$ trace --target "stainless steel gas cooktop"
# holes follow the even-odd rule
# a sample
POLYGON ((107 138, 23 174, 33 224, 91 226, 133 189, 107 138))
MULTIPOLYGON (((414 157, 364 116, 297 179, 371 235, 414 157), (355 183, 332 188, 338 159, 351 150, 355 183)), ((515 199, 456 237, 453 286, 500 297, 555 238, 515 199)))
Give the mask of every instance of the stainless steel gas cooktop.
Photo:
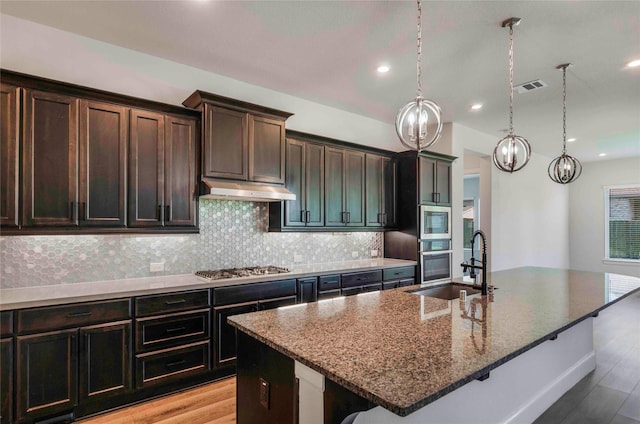
POLYGON ((246 277, 272 274, 287 273, 291 271, 287 268, 274 266, 259 266, 257 267, 234 268, 230 269, 199 271, 195 272, 195 275, 206 280, 210 281, 229 278, 246 277))

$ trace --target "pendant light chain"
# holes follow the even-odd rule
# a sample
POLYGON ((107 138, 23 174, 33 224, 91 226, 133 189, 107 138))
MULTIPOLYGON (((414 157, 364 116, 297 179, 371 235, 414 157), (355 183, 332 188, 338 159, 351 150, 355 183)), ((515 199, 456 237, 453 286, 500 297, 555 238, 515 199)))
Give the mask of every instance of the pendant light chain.
POLYGON ((513 26, 511 23, 509 26, 510 45, 509 54, 509 85, 510 89, 509 108, 509 134, 513 135, 514 131, 513 130, 513 76, 514 70, 513 47, 513 26))
POLYGON ((417 0, 418 15, 417 22, 417 97, 422 97, 421 71, 422 42, 422 34, 421 15, 422 11, 421 4, 421 0, 417 0))
POLYGON ((567 141, 566 132, 566 67, 563 67, 563 148, 562 153, 566 155, 566 139, 567 141))

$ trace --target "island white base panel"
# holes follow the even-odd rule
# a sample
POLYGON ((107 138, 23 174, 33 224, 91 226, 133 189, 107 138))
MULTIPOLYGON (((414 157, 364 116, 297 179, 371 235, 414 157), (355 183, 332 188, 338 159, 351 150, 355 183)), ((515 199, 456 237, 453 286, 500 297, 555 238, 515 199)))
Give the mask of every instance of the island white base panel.
MULTIPOLYGON (((381 407, 377 407, 359 414, 353 424, 423 424, 427 423, 448 424, 499 424, 520 424, 531 423, 568 390, 595 368, 595 355, 593 349, 593 318, 589 318, 559 334, 557 339, 547 341, 492 370, 488 379, 484 381, 473 381, 414 412, 405 417, 401 417, 381 407)), ((296 376, 299 380, 299 423, 304 424, 324 424, 323 404, 324 376, 297 362, 295 366, 296 376)))
POLYGON ((490 378, 484 381, 473 381, 450 393, 406 417, 400 417, 381 407, 377 407, 358 415, 354 424, 434 423, 443 424, 467 424, 472 422, 478 424, 520 424, 531 423, 547 409, 569 389, 595 368, 595 355, 593 349, 593 318, 589 318, 559 334, 557 340, 549 340, 503 364, 490 372, 490 378))

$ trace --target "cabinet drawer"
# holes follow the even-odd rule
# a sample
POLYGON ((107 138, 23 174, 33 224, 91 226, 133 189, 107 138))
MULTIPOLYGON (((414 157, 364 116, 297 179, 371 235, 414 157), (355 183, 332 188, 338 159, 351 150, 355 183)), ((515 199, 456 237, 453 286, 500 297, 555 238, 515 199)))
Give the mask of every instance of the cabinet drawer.
POLYGON ((318 300, 328 299, 333 298, 339 297, 341 296, 339 288, 335 290, 328 290, 323 292, 319 292, 317 298, 318 296, 318 300))
POLYGON ((324 276, 319 276, 318 291, 334 290, 340 288, 340 275, 328 275, 324 276))
POLYGON ((37 308, 16 311, 16 329, 18 333, 36 332, 83 326, 103 322, 116 321, 129 319, 131 316, 130 299, 120 300, 87 303, 83 303, 51 307, 37 308))
POLYGON ((282 280, 269 282, 214 288, 213 291, 213 302, 214 306, 255 301, 272 298, 296 295, 296 279, 282 280))
POLYGON ((380 282, 382 279, 382 270, 373 270, 375 271, 370 271, 354 273, 344 274, 341 275, 342 285, 343 288, 347 288, 352 287, 365 285, 366 284, 380 282))
POLYGON ((136 319, 136 351, 139 352, 170 347, 182 344, 208 339, 210 335, 210 310, 207 309, 194 312, 180 313, 160 317, 136 319))
POLYGON ((209 341, 192 344, 174 349, 169 349, 150 354, 138 355, 136 358, 136 385, 138 389, 147 387, 204 373, 209 370, 209 341))
POLYGON ((353 295, 366 292, 378 291, 382 289, 382 283, 375 283, 377 284, 372 284, 360 286, 353 287, 342 289, 342 295, 347 296, 353 295))
POLYGON ((414 265, 409 267, 389 268, 383 270, 383 280, 387 280, 402 279, 415 276, 415 269, 414 265))
POLYGON ((135 313, 137 317, 181 311, 206 307, 210 305, 209 296, 209 290, 201 290, 168 294, 155 295, 139 297, 135 299, 135 313))
POLYGON ((413 285, 417 284, 416 283, 414 278, 409 278, 411 279, 403 279, 399 281, 398 286, 399 287, 405 287, 413 285))
POLYGON ((13 335, 13 311, 2 311, 0 314, 0 337, 5 337, 13 335))

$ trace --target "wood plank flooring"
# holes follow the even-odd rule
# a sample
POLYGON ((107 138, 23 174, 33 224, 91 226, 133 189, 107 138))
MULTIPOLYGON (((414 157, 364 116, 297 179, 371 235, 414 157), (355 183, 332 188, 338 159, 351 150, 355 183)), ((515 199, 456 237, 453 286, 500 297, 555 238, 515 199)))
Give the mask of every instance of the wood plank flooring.
MULTIPOLYGON (((594 343, 596 354, 596 369, 579 382, 546 411, 534 424, 640 424, 640 292, 602 311, 594 323, 594 343)), ((234 377, 221 381, 81 421, 80 424, 227 424, 236 422, 236 381, 234 377)))
POLYGON ((173 395, 157 399, 77 422, 83 424, 227 424, 236 423, 236 378, 229 378, 224 380, 192 389, 173 395))

